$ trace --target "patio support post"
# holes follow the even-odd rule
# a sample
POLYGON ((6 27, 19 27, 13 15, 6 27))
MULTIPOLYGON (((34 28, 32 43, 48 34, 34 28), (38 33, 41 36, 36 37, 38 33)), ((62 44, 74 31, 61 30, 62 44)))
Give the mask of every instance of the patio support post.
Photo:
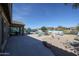
POLYGON ((21 27, 19 27, 19 35, 21 35, 21 27))
POLYGON ((22 35, 24 35, 24 25, 22 28, 22 35))
POLYGON ((20 27, 21 31, 20 30, 20 35, 22 35, 22 27, 20 27))

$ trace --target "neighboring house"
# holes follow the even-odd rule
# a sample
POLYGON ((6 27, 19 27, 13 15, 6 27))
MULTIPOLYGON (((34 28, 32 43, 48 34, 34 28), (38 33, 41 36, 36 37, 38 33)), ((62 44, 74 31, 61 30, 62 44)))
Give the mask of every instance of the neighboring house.
POLYGON ((70 27, 70 31, 76 31, 76 27, 70 27))
POLYGON ((59 26, 54 29, 55 30, 65 30, 65 27, 59 26))
POLYGON ((12 9, 11 4, 6 3, 4 4, 0 4, 0 52, 3 51, 4 48, 6 44, 7 40, 7 39, 9 36, 9 27, 11 23, 11 7, 12 9))
POLYGON ((47 27, 48 30, 54 30, 56 28, 52 27, 47 27))
POLYGON ((48 33, 51 34, 63 35, 64 35, 64 32, 62 31, 52 30, 48 30, 48 33))
POLYGON ((78 31, 77 31, 76 27, 71 27, 70 30, 72 34, 77 34, 78 31))

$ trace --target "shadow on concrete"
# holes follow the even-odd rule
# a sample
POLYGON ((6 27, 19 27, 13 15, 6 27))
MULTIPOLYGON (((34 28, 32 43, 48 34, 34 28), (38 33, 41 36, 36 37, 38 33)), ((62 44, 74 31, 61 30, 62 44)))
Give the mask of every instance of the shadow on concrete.
POLYGON ((44 46, 45 46, 51 50, 55 55, 56 56, 76 56, 76 55, 72 53, 59 48, 46 42, 44 40, 43 42, 44 46))

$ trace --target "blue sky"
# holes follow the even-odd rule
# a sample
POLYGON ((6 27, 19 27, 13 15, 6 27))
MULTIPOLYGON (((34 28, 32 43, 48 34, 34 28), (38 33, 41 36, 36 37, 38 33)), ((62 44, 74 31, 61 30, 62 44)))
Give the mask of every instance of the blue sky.
POLYGON ((22 3, 16 3, 18 4, 13 4, 13 20, 17 20, 23 22, 24 23, 26 28, 28 27, 33 28, 38 28, 43 26, 50 27, 55 27, 59 26, 72 27, 77 25, 78 23, 79 25, 79 9, 73 9, 71 5, 57 4, 53 3, 49 4, 43 3, 44 4, 38 3, 33 3, 29 4, 25 3, 26 4, 22 3))

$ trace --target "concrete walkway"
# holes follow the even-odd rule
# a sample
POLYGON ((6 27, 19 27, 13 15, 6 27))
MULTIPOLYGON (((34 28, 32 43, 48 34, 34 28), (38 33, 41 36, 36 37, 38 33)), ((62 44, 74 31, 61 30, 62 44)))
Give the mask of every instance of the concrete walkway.
POLYGON ((14 36, 10 38, 9 38, 6 49, 5 48, 5 52, 9 53, 9 55, 16 56, 50 56, 54 55, 51 51, 42 44, 42 42, 34 38, 27 36, 14 36))

